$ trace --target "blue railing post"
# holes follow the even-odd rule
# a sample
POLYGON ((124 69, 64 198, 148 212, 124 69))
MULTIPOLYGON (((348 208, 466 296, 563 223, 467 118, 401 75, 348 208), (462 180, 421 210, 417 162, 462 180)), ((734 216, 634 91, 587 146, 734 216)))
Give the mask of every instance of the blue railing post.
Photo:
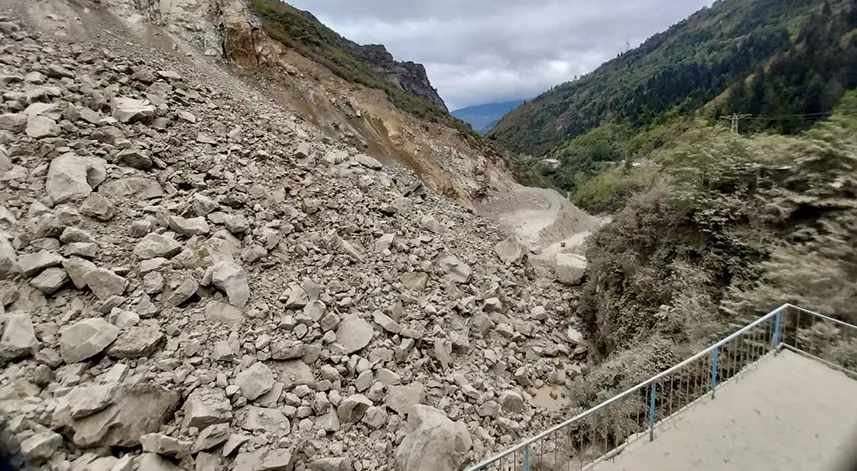
POLYGON ((718 349, 716 346, 712 351, 712 356, 711 379, 711 383, 712 399, 716 398, 715 397, 717 384, 717 375, 718 353, 718 349))
POLYGON ((774 329, 772 341, 772 349, 776 351, 780 343, 780 334, 782 318, 782 309, 778 309, 775 314, 774 329))
POLYGON ((652 442, 654 437, 655 413, 656 389, 656 384, 654 381, 651 385, 650 395, 649 414, 649 438, 652 442))
POLYGON ((529 445, 525 447, 524 452, 524 471, 530 471, 530 449, 529 445))

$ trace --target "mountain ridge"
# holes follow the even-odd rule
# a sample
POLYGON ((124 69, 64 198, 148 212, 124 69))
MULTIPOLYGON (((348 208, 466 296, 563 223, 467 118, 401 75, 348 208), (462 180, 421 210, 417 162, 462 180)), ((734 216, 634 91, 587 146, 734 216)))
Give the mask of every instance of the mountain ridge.
MULTIPOLYGON (((797 56, 807 43, 807 38, 823 37, 825 33, 850 24, 849 16, 857 4, 854 0, 748 0, 720 0, 648 39, 642 45, 603 64, 599 68, 575 81, 562 84, 542 94, 505 116, 488 135, 514 151, 540 155, 557 154, 563 144, 608 123, 630 126, 634 134, 665 122, 675 116, 691 116, 702 110, 713 118, 733 111, 727 103, 705 108, 719 97, 728 97, 728 90, 740 83, 752 84, 752 77, 762 75, 785 56, 797 56)), ((835 78, 857 48, 850 33, 841 34, 842 45, 826 38, 818 40, 831 48, 840 48, 838 55, 822 65, 818 57, 800 55, 800 59, 811 64, 801 68, 800 74, 820 73, 826 87, 835 78), (830 63, 836 67, 829 73, 823 71, 830 63)), ((786 94, 810 81, 810 77, 798 76, 797 83, 788 77, 787 72, 777 72, 780 76, 771 78, 764 83, 773 102, 778 94, 786 94)), ((801 103, 789 103, 781 106, 784 115, 801 114, 801 103)), ((836 103, 827 104, 827 112, 836 103)))
POLYGON ((451 111, 452 115, 470 124, 479 134, 487 134, 499 120, 509 112, 526 101, 523 99, 500 102, 494 102, 462 108, 451 111))

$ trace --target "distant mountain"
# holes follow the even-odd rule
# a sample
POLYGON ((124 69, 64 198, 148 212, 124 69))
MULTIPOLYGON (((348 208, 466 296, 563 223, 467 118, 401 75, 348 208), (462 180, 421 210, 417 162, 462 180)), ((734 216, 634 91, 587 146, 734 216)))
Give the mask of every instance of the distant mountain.
POLYGON ((526 100, 515 100, 506 102, 485 104, 461 109, 451 112, 452 115, 470 124, 475 130, 481 134, 486 134, 502 117, 515 108, 522 104, 526 100))

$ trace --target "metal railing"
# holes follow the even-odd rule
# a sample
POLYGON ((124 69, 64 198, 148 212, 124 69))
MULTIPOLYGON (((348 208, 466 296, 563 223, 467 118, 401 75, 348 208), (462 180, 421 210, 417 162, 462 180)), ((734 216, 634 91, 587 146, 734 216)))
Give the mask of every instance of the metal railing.
POLYGON ((736 378, 759 360, 786 348, 817 360, 857 377, 857 327, 847 323, 789 304, 785 304, 673 367, 519 444, 468 468, 467 471, 540 471, 585 470, 616 455, 630 443, 644 437, 654 441, 656 428, 695 403, 708 397, 714 399, 719 386, 736 378))

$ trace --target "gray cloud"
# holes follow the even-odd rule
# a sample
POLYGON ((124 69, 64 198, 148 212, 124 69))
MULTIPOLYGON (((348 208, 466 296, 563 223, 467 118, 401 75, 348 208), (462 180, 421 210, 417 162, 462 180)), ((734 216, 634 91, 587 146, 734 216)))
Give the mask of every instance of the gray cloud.
POLYGON ((711 0, 288 0, 292 5, 311 12, 323 22, 344 36, 360 43, 382 43, 399 60, 411 60, 425 64, 431 80, 451 109, 491 102, 532 97, 552 86, 588 72, 625 49, 627 41, 634 47, 653 34, 666 28, 704 6, 710 5, 711 0))

